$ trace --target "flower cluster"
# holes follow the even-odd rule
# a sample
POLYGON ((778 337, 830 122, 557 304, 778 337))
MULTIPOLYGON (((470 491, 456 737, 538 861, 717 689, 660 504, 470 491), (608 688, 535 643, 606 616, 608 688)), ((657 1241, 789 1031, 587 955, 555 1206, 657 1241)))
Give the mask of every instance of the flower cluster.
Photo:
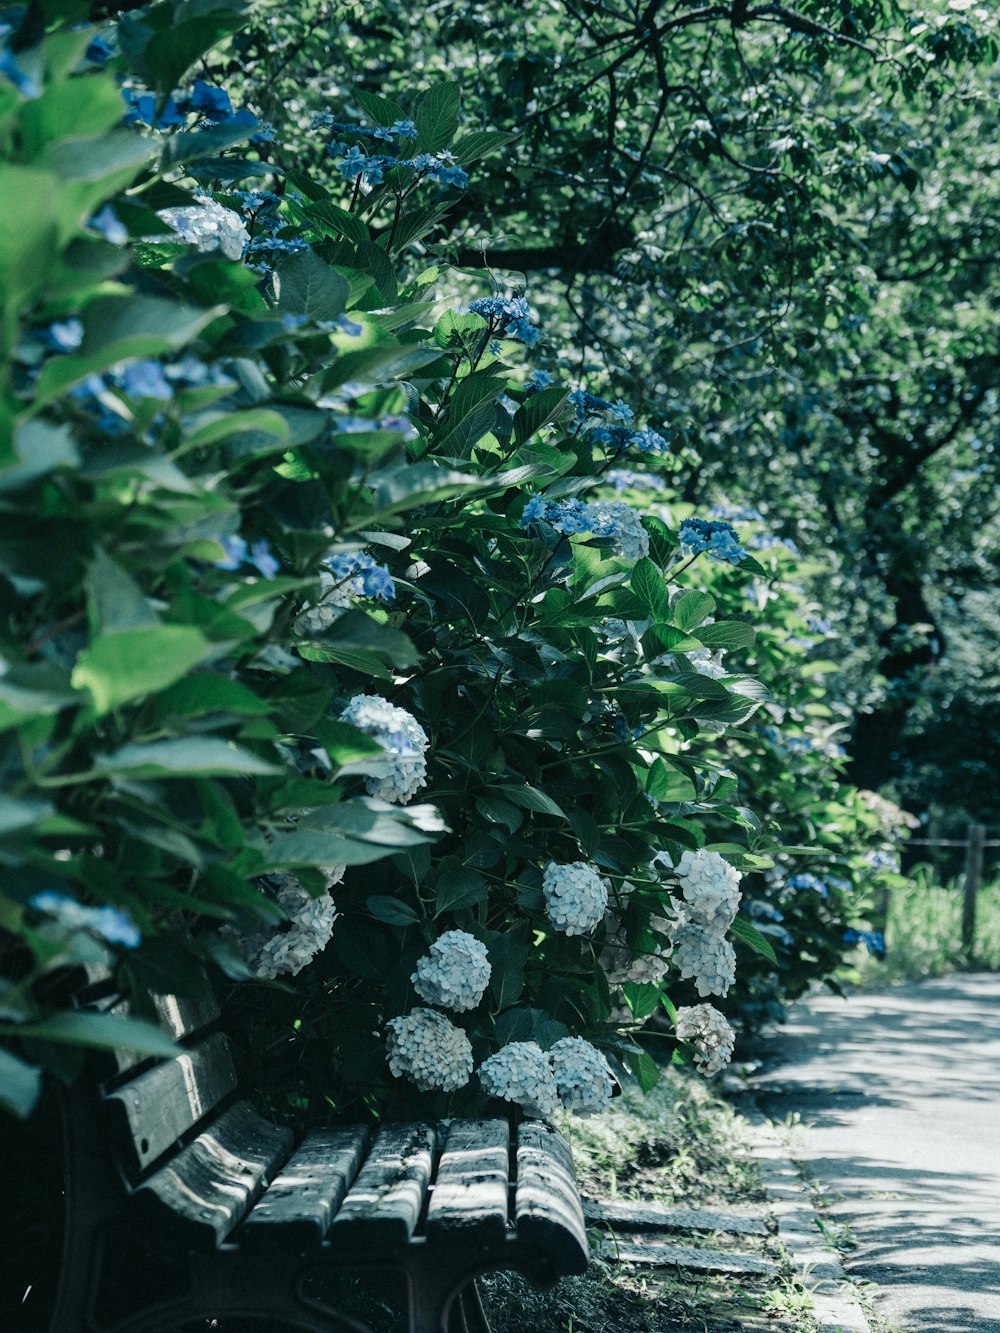
POLYGON ((663 478, 654 473, 642 472, 621 468, 608 470, 602 479, 618 491, 622 491, 628 489, 640 491, 665 491, 666 483, 663 478))
POLYGON ((886 954, 886 947, 883 931, 859 931, 853 928, 848 928, 843 935, 843 941, 847 944, 863 944, 869 953, 880 958, 884 958, 886 954))
MULTIPOLYGON (((384 183, 384 172, 399 168, 410 168, 420 176, 426 177, 440 184, 461 188, 468 186, 469 178, 464 169, 456 164, 455 156, 447 151, 419 154, 412 158, 401 158, 379 153, 367 154, 355 145, 349 148, 342 142, 329 144, 327 151, 330 156, 341 158, 336 168, 346 180, 355 180, 363 176, 368 184, 373 186, 384 183)), ((380 137, 373 130, 374 137, 380 137)))
POLYGON ((41 891, 30 898, 30 906, 50 917, 66 930, 84 930, 99 937, 108 943, 117 944, 127 948, 136 948, 141 942, 140 931, 127 910, 106 906, 95 908, 84 906, 68 895, 54 891, 41 891))
POLYGON ((387 1023, 387 1059, 392 1075, 410 1079, 420 1091, 455 1091, 469 1083, 473 1068, 472 1048, 466 1033, 434 1010, 415 1008, 409 1015, 396 1017, 387 1023))
POLYGON ((700 1072, 707 1076, 717 1073, 731 1061, 736 1037, 725 1016, 711 1005, 703 1004, 695 1006, 679 1008, 677 1012, 676 1032, 679 1039, 689 1043, 695 1048, 695 1062, 700 1072))
POLYGON ((268 142, 274 139, 273 127, 260 126, 256 116, 246 108, 234 109, 228 94, 224 89, 201 80, 196 80, 191 90, 176 90, 167 100, 164 106, 158 110, 158 96, 153 92, 129 86, 122 88, 122 96, 126 109, 124 120, 125 125, 141 124, 161 130, 188 125, 190 116, 199 117, 197 124, 212 125, 224 123, 256 131, 248 136, 251 142, 268 142))
POLYGON ((735 950, 725 935, 708 931, 697 923, 685 920, 675 931, 672 961, 681 978, 694 980, 697 993, 702 996, 715 995, 725 996, 735 979, 735 950))
POLYGON ((559 1107, 558 1087, 549 1059, 535 1042, 512 1042, 485 1060, 477 1071, 484 1093, 519 1105, 528 1117, 547 1118, 555 1114, 559 1107))
POLYGON ((609 1104, 614 1086, 610 1070, 603 1054, 589 1042, 579 1037, 567 1037, 556 1042, 549 1052, 549 1060, 560 1100, 567 1109, 576 1114, 586 1116, 603 1112, 609 1104))
POLYGON ((534 316, 527 301, 522 297, 506 298, 497 296, 473 300, 469 306, 469 311, 487 320, 492 327, 503 328, 507 337, 521 342, 530 349, 539 341, 541 334, 534 321, 534 316))
POLYGON ((341 720, 350 723, 379 742, 387 753, 386 771, 368 779, 366 786, 369 794, 396 804, 406 804, 419 789, 426 784, 426 764, 425 755, 429 742, 426 733, 409 712, 393 705, 379 695, 357 695, 351 699, 341 715, 341 720))
POLYGON ((490 980, 491 970, 485 945, 467 932, 456 929, 443 933, 418 962, 410 980, 420 997, 430 1003, 461 1012, 473 1009, 480 1003, 490 980))
POLYGON ((687 555, 696 555, 705 551, 712 557, 735 565, 741 562, 746 556, 734 528, 727 522, 690 518, 681 523, 679 534, 680 544, 687 555))
POLYGON ((643 527, 639 512, 620 501, 586 503, 576 498, 561 500, 546 500, 543 496, 536 494, 531 496, 522 513, 519 524, 524 528, 543 522, 564 535, 585 532, 592 533, 595 537, 610 539, 614 544, 615 553, 631 560, 637 560, 649 554, 649 538, 643 527))
POLYGON ((218 569, 236 571, 242 564, 250 564, 265 578, 271 579, 279 572, 280 564, 271 551, 267 539, 261 539, 248 546, 244 539, 236 535, 227 534, 217 538, 225 553, 224 558, 214 563, 218 569))
POLYGON ((800 891, 808 890, 816 892, 820 897, 825 898, 829 896, 829 888, 826 882, 811 872, 802 872, 788 879, 788 887, 800 891))
POLYGON ((651 935, 663 938, 652 940, 649 947, 639 952, 630 947, 626 939, 621 920, 616 912, 610 910, 605 918, 605 946, 600 955, 599 962, 611 985, 621 985, 627 982, 639 984, 659 982, 669 971, 672 934, 677 922, 666 917, 651 916, 648 924, 651 935))
POLYGON ((696 851, 685 851, 677 865, 675 872, 680 881, 689 919, 711 930, 723 933, 734 920, 741 898, 740 888, 741 874, 717 853, 700 849, 696 851))
POLYGON ((548 917, 555 930, 570 935, 589 934, 604 917, 608 903, 609 881, 601 876, 585 862, 562 864, 551 862, 545 868, 543 876, 543 891, 548 917))
POLYGON ((196 194, 194 205, 173 207, 160 210, 158 215, 183 241, 206 253, 217 251, 230 260, 238 260, 242 258, 250 241, 250 235, 240 215, 206 195, 196 194))
POLYGON ((575 410, 575 434, 586 430, 592 439, 610 446, 618 454, 632 446, 645 453, 666 453, 669 447, 663 436, 649 427, 635 428, 634 413, 620 398, 612 402, 581 389, 572 392, 568 398, 575 410))
POLYGON ((356 598, 364 596, 380 600, 391 600, 396 596, 395 584, 388 570, 363 551, 339 552, 326 561, 327 568, 320 571, 319 595, 316 604, 302 611, 296 621, 296 630, 303 635, 317 635, 329 628, 345 609, 349 608, 356 598))
MULTIPOLYGON (((276 888, 275 898, 289 919, 287 923, 272 930, 237 936, 237 943, 246 962, 258 978, 273 979, 281 975, 298 975, 329 943, 337 913, 332 896, 328 891, 315 897, 306 892, 297 878, 289 874, 269 876, 266 882, 276 888)), ((327 873, 328 888, 343 876, 344 867, 330 867, 327 873)))

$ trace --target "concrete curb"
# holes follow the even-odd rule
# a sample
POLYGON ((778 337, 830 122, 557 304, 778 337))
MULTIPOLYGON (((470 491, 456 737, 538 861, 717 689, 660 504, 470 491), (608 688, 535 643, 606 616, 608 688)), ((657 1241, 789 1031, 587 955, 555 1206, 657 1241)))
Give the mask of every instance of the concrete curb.
POLYGON ((755 1107, 744 1106, 739 1109, 752 1128, 751 1150, 759 1168, 770 1211, 778 1222, 778 1237, 803 1286, 810 1292, 814 1305, 813 1312, 820 1333, 873 1333, 855 1289, 843 1268, 836 1251, 824 1243, 818 1223, 820 1219, 801 1174, 780 1135, 755 1107))

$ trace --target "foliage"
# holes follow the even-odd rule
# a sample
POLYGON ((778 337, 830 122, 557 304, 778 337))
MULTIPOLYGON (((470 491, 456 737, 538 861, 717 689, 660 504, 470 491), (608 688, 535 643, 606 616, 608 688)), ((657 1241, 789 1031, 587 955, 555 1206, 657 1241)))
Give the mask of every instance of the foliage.
MULTIPOLYGON (((619 504, 581 505, 624 443, 611 405, 569 413, 564 389, 526 384, 519 349, 537 336, 525 301, 503 291, 476 314, 442 308, 418 249, 460 183, 444 153, 470 165, 504 136, 460 135, 456 86, 433 87, 409 108, 369 99, 365 114, 395 149, 393 161, 349 175, 361 147, 343 149, 341 180, 332 190, 289 170, 287 195, 232 188, 262 174, 260 128, 212 84, 176 89, 181 69, 241 19, 238 5, 194 19, 179 1, 121 21, 116 67, 133 71, 123 106, 103 44, 55 19, 46 38, 23 26, 11 48, 24 78, 4 86, 5 190, 39 225, 5 231, 3 412, 10 429, 4 460, 3 627, 5 1028, 11 1107, 24 1115, 37 1095, 39 1066, 70 1075, 73 1045, 124 1045, 161 1054, 164 1042, 138 1021, 64 1009, 55 983, 66 964, 107 968, 140 985, 183 990, 193 960, 209 961, 238 982, 249 977, 300 898, 312 930, 336 881, 337 930, 301 988, 241 987, 253 1051, 269 1059, 273 1034, 284 1058, 270 1062, 270 1083, 312 1113, 414 1098, 386 1069, 382 1027, 414 1004, 409 974, 435 938, 457 928, 487 945, 491 972, 487 1001, 458 1019, 480 1061, 499 1045, 586 1033, 648 1085, 657 1071, 641 1047, 617 1028, 592 926, 561 935, 546 913, 541 869, 587 861, 612 888, 627 950, 654 950, 649 915, 671 910, 679 853, 707 845, 707 817, 727 818, 701 737, 750 718, 768 692, 745 674, 720 683, 692 669, 687 658, 728 633, 708 596, 666 585, 690 563, 672 530, 619 504), (639 628, 625 654, 604 627, 624 617, 639 628), (428 804, 404 804, 425 781, 428 804)), ((726 855, 743 869, 770 865, 752 833, 726 855)), ((661 1000, 652 983, 628 996, 639 1016, 661 1000)), ((473 1109, 482 1100, 471 1086, 451 1105, 473 1109)), ((304 965, 282 954, 272 976, 304 965)))

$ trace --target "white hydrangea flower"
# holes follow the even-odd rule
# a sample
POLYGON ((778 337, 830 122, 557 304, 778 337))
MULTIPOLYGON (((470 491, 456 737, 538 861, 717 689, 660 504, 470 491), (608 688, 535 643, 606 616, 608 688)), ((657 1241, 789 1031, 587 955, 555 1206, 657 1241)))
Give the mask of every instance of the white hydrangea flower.
POLYGON ((675 933, 672 962, 682 978, 693 979, 699 996, 715 995, 725 996, 735 979, 735 950, 725 935, 706 930, 699 922, 689 921, 682 924, 675 933))
MULTIPOLYGON (((329 944, 337 914, 333 898, 328 891, 317 897, 310 896, 294 875, 283 874, 270 877, 277 885, 276 900, 291 919, 287 923, 249 935, 234 934, 242 956, 257 977, 272 980, 281 975, 297 975, 329 944)), ((343 876, 344 867, 331 867, 327 869, 328 889, 343 876)))
POLYGON ((240 215, 206 195, 197 194, 197 205, 167 208, 159 211, 158 216, 174 230, 182 240, 197 247, 202 252, 220 251, 227 259, 240 260, 251 238, 240 215))
POLYGON ((296 632, 304 636, 317 635, 330 628, 343 612, 351 606, 353 589, 344 582, 338 582, 330 572, 321 569, 319 580, 320 584, 317 604, 303 610, 296 619, 295 626, 296 632))
MULTIPOLYGON (((659 982, 670 969, 670 944, 657 944, 648 952, 636 953, 629 947, 619 918, 612 910, 605 917, 606 938, 607 942, 598 960, 610 983, 618 986, 630 981, 639 984, 659 982)), ((677 923, 665 917, 655 916, 650 918, 649 929, 670 939, 677 923)))
POLYGON ((692 852, 686 850, 681 857, 675 872, 681 884, 689 918, 717 931, 724 932, 734 920, 742 896, 739 887, 742 875, 717 853, 703 849, 692 852))
POLYGON ((700 1072, 707 1076, 717 1073, 731 1061, 736 1036, 726 1017, 709 1003, 695 1006, 682 1007, 677 1010, 676 1032, 679 1039, 694 1045, 696 1051, 695 1062, 700 1072))
POLYGON ((366 789, 371 795, 393 803, 406 804, 418 790, 426 784, 426 761, 424 757, 429 743, 426 733, 412 715, 377 695, 357 695, 352 698, 342 713, 341 718, 377 740, 387 752, 386 771, 368 779, 366 789))
POLYGON ((725 650, 721 649, 713 654, 710 649, 703 648, 687 654, 687 659, 691 667, 700 674, 713 679, 726 678, 729 674, 722 660, 725 650))
POLYGON ((387 1060, 393 1076, 409 1078, 421 1091, 454 1091, 466 1085, 471 1077, 474 1064, 471 1044, 465 1032, 436 1011, 417 1007, 410 1014, 394 1018, 387 1023, 387 1060))
POLYGON ((467 932, 456 929, 445 932, 431 946, 429 952, 420 959, 411 980, 417 993, 428 1002, 460 1012, 474 1009, 482 1000, 491 976, 491 969, 485 945, 467 932))
POLYGON ((554 1074, 546 1056, 535 1042, 512 1042, 483 1062, 478 1071, 480 1082, 487 1095, 504 1099, 521 1106, 528 1117, 547 1118, 555 1114, 559 1107, 558 1091, 554 1074))
POLYGON ((569 1111, 585 1117, 605 1111, 610 1102, 613 1089, 612 1076, 605 1057, 596 1047, 581 1037, 567 1037, 556 1042, 549 1051, 549 1058, 561 1102, 569 1111))
POLYGON ((603 918, 607 908, 610 883, 584 861, 565 864, 548 863, 543 874, 543 891, 548 916, 555 929, 568 935, 581 935, 590 933, 603 918))

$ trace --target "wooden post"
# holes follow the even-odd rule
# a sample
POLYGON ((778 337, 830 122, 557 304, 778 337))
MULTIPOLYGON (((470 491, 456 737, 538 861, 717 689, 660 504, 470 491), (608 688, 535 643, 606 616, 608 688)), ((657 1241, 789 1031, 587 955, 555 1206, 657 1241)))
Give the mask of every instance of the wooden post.
POLYGON ((970 957, 974 954, 976 919, 976 898, 982 879, 985 830, 983 824, 969 824, 966 848, 964 888, 961 934, 963 952, 970 957))

